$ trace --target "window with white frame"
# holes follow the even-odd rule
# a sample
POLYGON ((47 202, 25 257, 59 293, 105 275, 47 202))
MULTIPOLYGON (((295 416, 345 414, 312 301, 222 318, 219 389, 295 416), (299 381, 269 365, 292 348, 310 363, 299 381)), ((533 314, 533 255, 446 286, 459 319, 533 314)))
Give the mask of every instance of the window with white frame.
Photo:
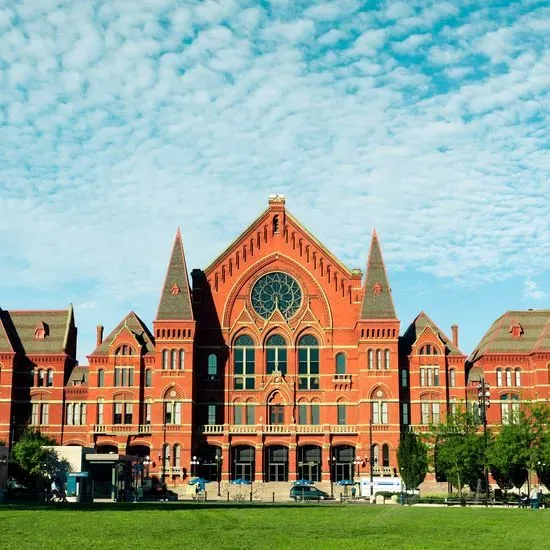
POLYGON ((86 403, 70 402, 65 404, 65 421, 66 425, 86 425, 86 403))
POLYGON ((104 402, 101 398, 97 403, 97 424, 99 425, 103 425, 104 423, 104 402))
POLYGON ((316 390, 320 388, 319 365, 319 347, 318 340, 312 335, 308 334, 301 337, 298 343, 298 364, 299 386, 299 390, 316 390))
POLYGON ((247 335, 241 335, 235 340, 234 347, 234 389, 238 390, 249 389, 254 389, 255 385, 255 354, 254 343, 251 337, 247 335))
POLYGON ((518 368, 516 368, 514 372, 515 376, 515 385, 518 387, 522 386, 521 385, 521 370, 518 368))
POLYGON ((420 367, 420 386, 426 387, 427 386, 439 386, 439 367, 420 367))
POLYGON ((502 387, 503 385, 503 372, 501 368, 497 368, 496 371, 496 383, 497 387, 502 387))
POLYGON ((373 401, 371 404, 371 413, 372 423, 377 425, 380 424, 388 424, 388 403, 385 401, 373 401))
POLYGON ((181 424, 181 410, 182 406, 181 402, 177 401, 166 401, 164 404, 164 424, 179 425, 181 424))
POLYGON ((506 373, 506 386, 508 387, 512 386, 512 369, 510 368, 506 368, 505 375, 506 373))
POLYGON ((369 349, 368 352, 368 369, 371 370, 373 369, 373 361, 374 351, 373 349, 369 349))
POLYGON ((115 387, 129 387, 133 386, 133 381, 134 371, 133 367, 115 367, 115 387))
POLYGON ((384 366, 385 370, 389 370, 390 368, 390 351, 391 350, 388 349, 384 350, 384 366))
POLYGON ((453 368, 452 367, 449 371, 449 387, 455 387, 456 385, 456 370, 453 368))
POLYGON ((518 423, 519 419, 519 399, 518 395, 512 394, 504 394, 500 396, 501 404, 500 402, 501 410, 501 420, 502 424, 518 423))

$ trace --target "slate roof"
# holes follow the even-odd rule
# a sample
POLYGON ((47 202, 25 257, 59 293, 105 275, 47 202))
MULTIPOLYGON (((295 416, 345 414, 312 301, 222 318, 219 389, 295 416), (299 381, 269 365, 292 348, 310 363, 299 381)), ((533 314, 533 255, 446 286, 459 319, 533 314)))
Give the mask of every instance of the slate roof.
POLYGON ((435 334, 437 334, 448 350, 448 355, 460 356, 464 355, 462 351, 452 343, 452 340, 429 318, 425 312, 421 311, 409 326, 403 335, 400 339, 400 343, 401 351, 406 355, 410 354, 413 345, 424 331, 429 326, 435 334))
POLYGON ((75 366, 72 371, 67 382, 66 386, 71 386, 86 385, 88 381, 88 373, 89 371, 88 366, 75 366))
POLYGON ((92 353, 92 355, 108 355, 110 346, 118 334, 125 326, 132 332, 137 344, 141 346, 143 355, 154 352, 154 339, 148 328, 138 316, 132 310, 115 328, 92 353))
POLYGON ((0 310, 0 351, 13 351, 26 354, 57 354, 66 353, 73 355, 76 348, 76 330, 72 305, 68 309, 62 310, 18 311, 12 311, 0 310), (44 327, 47 336, 43 339, 35 338, 35 330, 40 327, 44 327))
POLYGON ((472 363, 489 353, 533 353, 540 350, 550 350, 550 310, 516 310, 508 311, 498 318, 492 325, 469 357, 468 362, 472 363), (523 332, 518 338, 511 333, 511 327, 518 322, 523 332))
POLYGON ((375 230, 373 230, 372 238, 363 290, 363 300, 361 310, 361 319, 396 319, 396 315, 392 298, 390 288, 377 234, 375 230))
POLYGON ((180 231, 178 227, 173 247, 171 258, 168 267, 157 313, 156 320, 193 320, 193 314, 191 302, 188 273, 186 265, 182 240, 180 231))

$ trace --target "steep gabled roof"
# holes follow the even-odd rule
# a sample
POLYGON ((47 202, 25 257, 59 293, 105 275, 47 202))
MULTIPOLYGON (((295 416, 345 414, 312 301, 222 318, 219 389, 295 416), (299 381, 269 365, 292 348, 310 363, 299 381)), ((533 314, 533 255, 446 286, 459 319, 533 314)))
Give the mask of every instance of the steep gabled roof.
POLYGON ((66 310, 14 311, 0 310, 0 319, 2 327, 0 327, 0 351, 14 351, 27 354, 57 354, 68 353, 72 355, 76 347, 76 333, 72 305, 66 310), (44 338, 35 337, 37 329, 44 331, 44 338))
MULTIPOLYGON (((307 229, 302 223, 285 208, 286 224, 291 223, 300 232, 316 246, 320 249, 329 261, 335 265, 348 277, 352 275, 350 269, 340 260, 307 229)), ((264 219, 270 212, 270 208, 267 208, 244 229, 221 253, 203 271, 207 274, 216 267, 220 260, 233 251, 238 244, 243 240, 245 236, 261 224, 264 219)))
POLYGON ((473 363, 488 353, 531 353, 541 350, 550 350, 550 310, 516 310, 506 312, 493 323, 480 342, 469 357, 467 361, 473 363), (519 323, 521 330, 521 334, 515 337, 512 331, 512 327, 519 323))
POLYGON ((92 355, 109 355, 109 349, 118 334, 126 327, 132 334, 138 345, 142 346, 143 354, 152 353, 154 350, 154 339, 148 328, 138 316, 132 310, 115 328, 92 353, 92 355))
POLYGON ((157 313, 156 320, 193 320, 193 313, 192 309, 188 275, 180 230, 178 228, 174 242, 171 258, 169 263, 163 288, 157 313))
POLYGON ((373 231, 363 290, 363 298, 361 310, 361 320, 374 319, 395 319, 396 315, 386 270, 381 251, 378 236, 375 229, 373 231))
POLYGON ((69 387, 83 385, 87 385, 89 371, 89 367, 84 365, 80 366, 76 366, 73 368, 71 373, 66 384, 69 387))
POLYGON ((412 347, 424 331, 429 327, 440 339, 449 351, 449 355, 460 356, 464 355, 462 351, 456 347, 443 331, 442 331, 422 310, 409 326, 400 340, 401 351, 406 355, 410 354, 412 347))

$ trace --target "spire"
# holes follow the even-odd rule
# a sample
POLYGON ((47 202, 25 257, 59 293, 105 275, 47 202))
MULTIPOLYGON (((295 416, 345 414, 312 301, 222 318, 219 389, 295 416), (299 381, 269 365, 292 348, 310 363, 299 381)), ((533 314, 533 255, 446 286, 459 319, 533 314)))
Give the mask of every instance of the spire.
POLYGON ((396 316, 386 271, 381 252, 377 233, 374 228, 373 232, 363 291, 363 299, 360 318, 363 320, 370 319, 396 319, 396 316))
POLYGON ((174 242, 172 253, 165 280, 157 313, 156 320, 193 320, 193 316, 187 269, 185 259, 180 229, 178 228, 174 242))

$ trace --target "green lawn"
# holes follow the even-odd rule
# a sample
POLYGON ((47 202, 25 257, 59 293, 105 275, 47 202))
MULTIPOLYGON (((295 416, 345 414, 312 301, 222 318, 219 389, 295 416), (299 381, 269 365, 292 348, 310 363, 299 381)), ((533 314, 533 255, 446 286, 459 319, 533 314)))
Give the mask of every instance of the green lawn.
POLYGON ((544 549, 550 542, 550 510, 461 508, 436 508, 354 505, 252 505, 177 503, 101 505, 78 508, 73 505, 65 505, 61 508, 28 507, 4 505, 0 507, 0 546, 2 550, 25 548, 88 548, 103 549, 144 548, 209 548, 264 548, 268 549, 295 548, 302 550, 314 548, 471 548, 529 548, 544 549))

